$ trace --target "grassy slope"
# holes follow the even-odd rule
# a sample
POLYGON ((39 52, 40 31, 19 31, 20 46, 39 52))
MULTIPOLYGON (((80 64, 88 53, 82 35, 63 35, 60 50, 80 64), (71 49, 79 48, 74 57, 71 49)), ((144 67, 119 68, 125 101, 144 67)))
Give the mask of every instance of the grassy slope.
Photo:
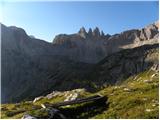
POLYGON ((107 95, 109 98, 108 102, 110 103, 109 106, 108 110, 105 111, 101 114, 99 114, 93 117, 94 118, 158 118, 159 112, 159 107, 158 103, 159 95, 158 86, 159 88, 159 82, 158 73, 155 72, 151 70, 150 70, 139 74, 139 75, 132 77, 131 77, 121 85, 119 86, 114 86, 101 90, 100 93, 104 95, 107 95), (151 80, 147 83, 145 81, 147 80, 151 80), (155 74, 155 75, 153 78, 152 75, 155 74))
MULTIPOLYGON (((159 84, 158 72, 153 71, 151 70, 147 70, 147 71, 131 77, 126 80, 122 84, 114 86, 107 87, 96 93, 94 94, 101 94, 108 97, 108 100, 109 106, 105 107, 104 106, 102 111, 102 109, 95 109, 91 111, 85 111, 85 110, 81 113, 73 117, 78 118, 158 118, 159 112, 159 107, 158 100, 159 102, 158 90, 159 84)), ((2 112, 1 115, 2 118, 20 118, 22 117, 24 113, 28 113, 36 117, 41 118, 47 118, 48 114, 46 110, 42 109, 41 110, 40 104, 46 102, 50 103, 54 103, 62 101, 65 99, 64 96, 58 96, 60 97, 53 98, 49 100, 45 98, 40 100, 35 103, 26 102, 22 102, 17 104, 3 104, 1 107, 2 112)), ((72 110, 77 111, 75 110, 81 107, 86 107, 84 106, 86 105, 82 104, 80 105, 73 105, 69 107, 65 108, 61 108, 61 109, 72 110)), ((80 97, 83 97, 93 95, 93 94, 85 92, 81 93, 80 92, 80 97)))

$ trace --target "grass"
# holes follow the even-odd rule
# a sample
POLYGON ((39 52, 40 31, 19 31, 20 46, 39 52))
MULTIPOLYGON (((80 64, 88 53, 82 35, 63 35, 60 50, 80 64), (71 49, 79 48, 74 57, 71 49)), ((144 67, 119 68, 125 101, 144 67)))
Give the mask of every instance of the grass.
MULTIPOLYGON (((106 118, 123 118, 127 119, 138 118, 148 119, 152 118, 154 119, 158 118, 159 114, 159 102, 158 104, 159 98, 159 83, 158 72, 157 72, 150 70, 146 70, 146 71, 139 74, 131 77, 124 81, 122 84, 113 86, 106 87, 101 90, 98 92, 93 94, 85 91, 81 91, 79 94, 79 98, 81 98, 89 96, 96 94, 100 94, 104 96, 108 97, 107 105, 106 106, 102 105, 98 105, 98 103, 90 103, 74 105, 69 106, 65 107, 61 107, 60 109, 64 114, 69 115, 68 118, 97 118, 101 119, 106 118), (73 115, 70 114, 74 112, 75 114, 73 115)), ((1 117, 4 118, 20 118, 26 113, 27 113, 37 118, 47 118, 48 116, 48 112, 46 109, 42 109, 40 105, 41 104, 46 102, 51 104, 63 101, 66 97, 63 95, 59 95, 61 96, 57 96, 50 99, 44 98, 36 102, 35 103, 26 101, 27 102, 23 102, 16 104, 5 104, 1 105, 1 117)), ((74 93, 74 91, 70 91, 69 93, 74 93)))
POLYGON ((158 73, 153 72, 155 71, 149 70, 137 75, 137 76, 129 78, 121 85, 116 87, 114 86, 106 88, 100 91, 101 94, 106 95, 108 96, 109 108, 101 114, 99 114, 93 117, 94 118, 123 118, 128 119, 137 118, 141 119, 142 118, 149 118, 147 119, 154 118, 158 118, 159 114, 159 105, 152 101, 158 101, 159 97, 158 88, 158 84, 159 80, 158 77, 158 73), (145 80, 149 80, 152 82, 147 83, 146 84, 145 80), (124 88, 127 88, 131 91, 124 91, 124 88), (157 74, 157 76, 152 77, 150 77, 154 74, 157 74), (149 109, 151 111, 146 111, 149 109))

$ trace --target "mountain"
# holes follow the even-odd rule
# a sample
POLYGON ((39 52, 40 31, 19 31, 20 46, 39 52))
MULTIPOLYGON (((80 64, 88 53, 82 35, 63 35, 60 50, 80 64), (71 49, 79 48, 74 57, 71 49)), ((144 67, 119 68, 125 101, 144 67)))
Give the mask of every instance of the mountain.
POLYGON ((145 44, 151 44, 158 43, 159 30, 158 29, 158 22, 153 23, 141 29, 134 29, 126 31, 123 32, 119 34, 112 35, 106 34, 106 36, 102 30, 101 33, 98 27, 97 27, 93 30, 92 31, 91 27, 87 33, 84 27, 83 27, 80 29, 78 33, 72 34, 71 35, 61 34, 56 36, 53 41, 53 45, 61 46, 63 49, 61 52, 66 56, 67 56, 71 59, 78 61, 80 61, 90 63, 96 63, 98 62, 108 55, 114 53, 123 49, 132 48, 144 45, 145 44))
MULTIPOLYGON (((110 72, 108 66, 105 68, 102 67, 103 65, 102 61, 108 56, 107 60, 111 60, 111 62, 105 64, 114 64, 122 67, 117 68, 121 71, 123 65, 127 66, 128 62, 132 63, 130 58, 124 65, 122 57, 126 55, 136 60, 134 64, 140 63, 139 59, 144 59, 144 62, 141 62, 145 65, 142 70, 136 71, 139 72, 150 67, 157 62, 157 56, 158 45, 151 45, 158 42, 158 25, 154 23, 140 30, 132 30, 126 31, 122 33, 114 35, 106 35, 97 28, 93 30, 89 28, 89 32, 86 32, 84 28, 81 28, 79 32, 75 34, 69 35, 58 35, 52 43, 45 42, 45 41, 28 36, 25 31, 21 28, 13 27, 15 26, 8 27, 2 24, 1 25, 1 43, 2 49, 1 56, 2 56, 1 60, 2 74, 1 72, 2 96, 2 103, 17 102, 26 99, 33 99, 34 97, 49 93, 54 90, 62 91, 80 88, 85 88, 91 91, 98 88, 103 84, 114 84, 131 75, 136 74, 136 72, 130 73, 123 75, 123 72, 116 71, 116 67, 110 72), (156 57, 152 62, 153 55, 149 52, 153 50, 156 55, 156 57), (105 73, 101 76, 100 72, 104 72, 100 69, 105 69, 105 73), (133 49, 124 51, 121 52, 120 50, 126 49, 131 48, 133 49), (120 65, 116 60, 117 56, 120 61, 120 65), (107 76, 109 70, 109 74, 113 74, 112 77, 107 76), (119 72, 117 75, 121 76, 121 80, 116 75, 117 72, 119 72), (148 46, 150 47, 144 46, 146 44, 152 44, 148 46), (142 48, 134 48, 142 45, 142 48), (95 75, 95 79, 91 77, 95 75), (133 53, 137 54, 134 57, 133 53), (149 54, 149 56, 144 56, 149 54)), ((130 67, 125 67, 125 71, 133 70, 136 69, 132 66, 130 67)))
POLYGON ((2 49, 2 53, 1 51, 2 58, 1 60, 2 72, 1 76, 2 82, 1 81, 2 87, 2 103, 5 102, 15 102, 28 98, 32 98, 38 95, 45 93, 45 91, 54 90, 60 88, 59 85, 63 88, 61 90, 65 89, 67 85, 68 85, 68 88, 76 88, 76 84, 68 84, 66 83, 72 78, 81 78, 88 68, 89 64, 77 62, 67 59, 63 56, 59 56, 54 54, 57 52, 58 48, 52 46, 52 44, 45 42, 41 40, 32 38, 26 34, 24 30, 20 28, 14 27, 7 27, 3 25, 1 25, 1 33, 2 43, 1 41, 2 49), (64 86, 62 81, 64 81, 64 86), (56 85, 59 84, 58 86, 56 85))

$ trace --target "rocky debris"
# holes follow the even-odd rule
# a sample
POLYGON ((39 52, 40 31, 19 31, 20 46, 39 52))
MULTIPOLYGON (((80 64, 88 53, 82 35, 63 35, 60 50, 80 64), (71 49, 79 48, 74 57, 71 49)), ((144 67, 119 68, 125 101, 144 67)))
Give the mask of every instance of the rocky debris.
POLYGON ((149 99, 146 98, 142 98, 143 101, 147 101, 149 99))
POLYGON ((26 114, 24 115, 23 116, 21 119, 38 119, 28 114, 26 114))
POLYGON ((43 96, 39 96, 41 97, 36 97, 33 102, 34 103, 38 101, 43 98, 45 97, 43 96))
POLYGON ((150 68, 153 70, 158 72, 159 70, 159 64, 155 64, 150 68))
MULTIPOLYGON (((83 93, 87 90, 83 89, 74 89, 74 90, 59 92, 61 91, 53 91, 52 93, 48 94, 45 96, 36 97, 33 102, 34 103, 38 101, 43 98, 51 99, 58 96, 58 97, 62 96, 66 98, 65 99, 64 101, 74 100, 77 99, 80 93, 83 93)), ((45 107, 43 104, 40 106, 45 107)))
POLYGON ((41 104, 42 109, 43 108, 45 108, 47 107, 43 104, 41 104))
POLYGON ((118 89, 122 87, 120 86, 115 86, 114 89, 118 89))
POLYGON ((158 104, 152 104, 153 108, 154 107, 158 106, 158 104))
POLYGON ((123 90, 127 92, 131 92, 132 90, 129 88, 124 88, 123 90))
POLYGON ((108 95, 112 96, 115 95, 113 94, 115 93, 112 93, 108 95))
POLYGON ((62 92, 57 91, 53 91, 53 92, 45 96, 49 99, 50 99, 57 96, 62 96, 63 95, 62 92))
POLYGON ((67 98, 63 101, 68 101, 77 99, 80 93, 84 93, 85 91, 85 89, 76 89, 71 91, 65 91, 64 94, 64 96, 67 98))
POLYGON ((152 78, 157 75, 155 74, 154 74, 150 77, 152 78))
POLYGON ((159 101, 154 99, 151 101, 156 104, 159 104, 159 101))
POLYGON ((70 94, 69 97, 68 95, 64 101, 68 101, 77 99, 78 95, 77 93, 72 93, 74 94, 70 94))
POLYGON ((136 80, 139 81, 143 80, 142 79, 142 77, 140 77, 136 80))
POLYGON ((143 94, 143 92, 140 92, 140 94, 143 94))
POLYGON ((136 80, 138 76, 135 76, 133 80, 136 80))
POLYGON ((147 109, 144 111, 149 112, 151 112, 155 110, 153 109, 147 109))
POLYGON ((152 83, 154 81, 150 80, 145 80, 142 82, 147 83, 152 83))

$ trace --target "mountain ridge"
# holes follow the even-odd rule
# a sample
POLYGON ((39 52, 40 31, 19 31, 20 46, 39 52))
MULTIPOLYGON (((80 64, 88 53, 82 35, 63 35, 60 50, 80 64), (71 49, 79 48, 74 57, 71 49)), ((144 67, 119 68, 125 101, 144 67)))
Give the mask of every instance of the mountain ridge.
POLYGON ((104 34, 102 31, 100 34, 100 31, 98 27, 97 27, 92 31, 91 27, 87 33, 84 27, 80 28, 79 32, 74 34, 69 35, 65 34, 61 34, 56 36, 53 41, 53 45, 58 45, 63 46, 64 52, 63 50, 64 54, 66 54, 70 56, 68 57, 75 60, 79 60, 85 62, 91 63, 95 63, 101 60, 108 55, 119 51, 123 49, 129 48, 133 47, 132 48, 140 46, 146 44, 158 43, 159 30, 158 29, 158 22, 153 23, 141 29, 133 29, 122 32, 119 34, 110 35, 108 34, 104 34), (77 56, 77 58, 74 57, 77 56))
MULTIPOLYGON (((30 99, 34 97, 43 93, 44 91, 48 93, 53 90, 63 90, 76 88, 83 87, 90 88, 94 86, 91 81, 87 81, 83 78, 88 78, 87 75, 96 63, 97 63, 109 55, 113 53, 113 48, 115 53, 126 48, 119 48, 123 43, 119 43, 116 41, 120 38, 123 40, 123 37, 128 38, 129 34, 125 35, 121 38, 121 35, 115 35, 109 38, 107 45, 110 44, 107 46, 102 42, 105 40, 88 40, 87 39, 85 43, 78 34, 79 38, 80 39, 76 39, 68 38, 70 42, 60 45, 54 44, 49 43, 39 39, 36 39, 27 35, 21 28, 11 27, 7 27, 1 24, 1 37, 2 53, 1 51, 2 59, 1 63, 2 67, 2 102, 15 102, 20 101, 24 99, 30 99), (108 49, 108 51, 105 50, 108 49)), ((151 24, 151 28, 149 28, 149 32, 153 39, 147 40, 157 44, 158 28, 151 24), (152 34, 152 32, 150 32, 155 30, 157 34, 152 34), (153 41, 157 41, 155 43, 153 41)), ((99 34, 101 32, 96 32, 98 33, 96 36, 100 37, 99 34)), ((129 39, 127 39, 127 42, 125 41, 125 44, 128 44, 129 39)), ((85 31, 83 28, 80 33, 85 31)), ((102 32, 100 35, 104 37, 102 32)), ((148 30, 147 28, 143 31, 148 30)), ((136 48, 139 44, 135 46, 136 48)), ((133 36, 134 39, 134 33, 133 36)))

